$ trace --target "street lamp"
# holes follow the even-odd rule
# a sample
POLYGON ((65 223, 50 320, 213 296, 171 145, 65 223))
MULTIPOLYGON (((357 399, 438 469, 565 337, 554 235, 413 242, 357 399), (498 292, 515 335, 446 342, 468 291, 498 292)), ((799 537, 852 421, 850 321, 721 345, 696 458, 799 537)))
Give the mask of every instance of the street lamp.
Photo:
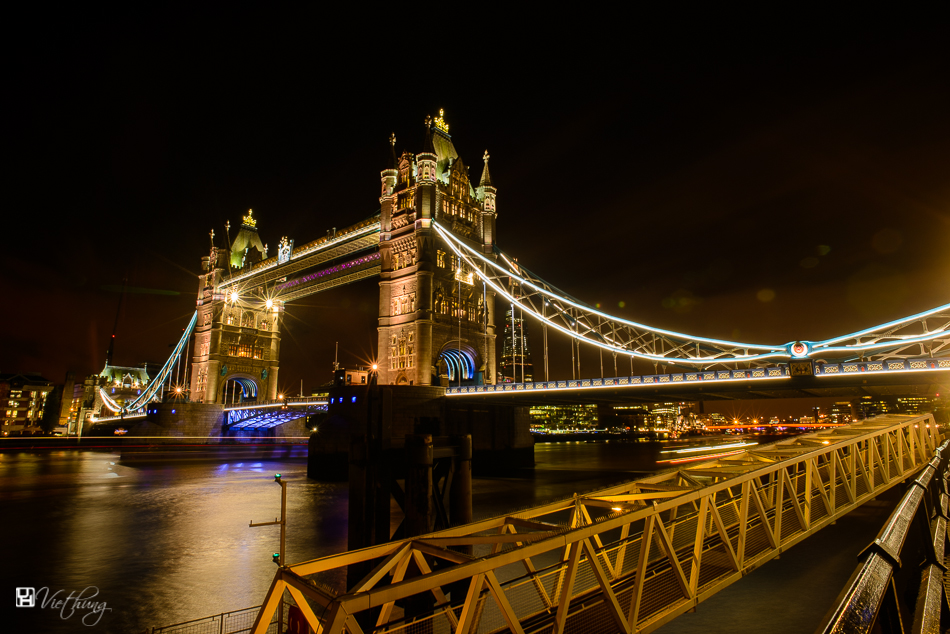
MULTIPOLYGON (((286 484, 282 479, 282 474, 276 473, 273 480, 281 486, 281 513, 279 521, 277 518, 272 522, 257 523, 249 522, 249 527, 257 527, 275 525, 280 525, 280 539, 279 552, 273 553, 272 558, 275 564, 282 568, 284 567, 285 549, 286 515, 286 484)), ((282 631, 283 597, 281 597, 279 611, 281 616, 278 620, 278 632, 282 631)))
POLYGON ((285 544, 286 518, 286 484, 282 479, 282 474, 278 473, 274 475, 274 481, 281 486, 281 512, 280 519, 275 518, 273 522, 256 523, 250 522, 248 527, 257 527, 275 525, 280 525, 280 549, 278 553, 274 553, 273 558, 275 563, 282 567, 284 566, 285 544))

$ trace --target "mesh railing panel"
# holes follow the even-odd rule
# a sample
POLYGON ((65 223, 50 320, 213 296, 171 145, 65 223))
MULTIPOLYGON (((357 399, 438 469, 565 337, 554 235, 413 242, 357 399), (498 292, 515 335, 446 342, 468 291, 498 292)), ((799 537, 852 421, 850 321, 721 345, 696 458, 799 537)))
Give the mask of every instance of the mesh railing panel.
MULTIPOLYGON (((196 620, 152 629, 150 634, 242 634, 251 630, 260 608, 258 606, 215 615, 196 620)), ((270 634, 277 634, 277 613, 275 613, 267 631, 270 634)), ((284 603, 284 611, 283 622, 287 623, 287 615, 290 607, 290 603, 284 603)))

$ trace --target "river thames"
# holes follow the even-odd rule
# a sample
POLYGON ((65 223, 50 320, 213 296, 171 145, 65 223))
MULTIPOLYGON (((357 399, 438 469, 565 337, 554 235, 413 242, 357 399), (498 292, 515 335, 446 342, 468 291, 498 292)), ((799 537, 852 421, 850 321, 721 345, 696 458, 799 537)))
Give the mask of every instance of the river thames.
MULTIPOLYGON (((8 631, 67 632, 83 630, 83 618, 93 631, 133 632, 260 604, 276 570, 270 556, 278 549, 279 526, 252 528, 247 524, 274 520, 280 514, 280 487, 273 482, 273 473, 281 473, 288 486, 287 562, 298 562, 347 550, 347 484, 310 481, 306 476, 306 446, 236 448, 138 453, 83 450, 0 451, 0 501, 3 511, 2 535, 4 550, 2 573, 5 587, 36 589, 36 607, 14 610, 19 627, 8 631), (56 595, 56 599, 83 596, 54 610, 54 600, 41 607, 42 598, 56 595), (68 613, 84 600, 88 606, 68 613)), ((655 470, 660 443, 538 443, 535 454, 536 468, 514 478, 475 478, 473 485, 474 518, 479 519, 615 483, 655 470)))

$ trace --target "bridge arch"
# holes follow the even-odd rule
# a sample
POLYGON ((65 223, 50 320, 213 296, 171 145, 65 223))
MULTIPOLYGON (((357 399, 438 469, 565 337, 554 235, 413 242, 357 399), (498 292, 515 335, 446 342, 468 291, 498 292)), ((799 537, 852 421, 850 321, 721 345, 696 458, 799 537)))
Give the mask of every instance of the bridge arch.
POLYGON ((224 404, 235 404, 243 402, 256 401, 260 399, 261 391, 261 386, 258 380, 249 374, 243 373, 230 374, 221 382, 217 398, 217 402, 224 404))
POLYGON ((463 343, 460 347, 458 340, 445 343, 438 355, 437 367, 440 376, 447 376, 450 383, 464 382, 474 380, 481 365, 479 353, 472 346, 463 343))

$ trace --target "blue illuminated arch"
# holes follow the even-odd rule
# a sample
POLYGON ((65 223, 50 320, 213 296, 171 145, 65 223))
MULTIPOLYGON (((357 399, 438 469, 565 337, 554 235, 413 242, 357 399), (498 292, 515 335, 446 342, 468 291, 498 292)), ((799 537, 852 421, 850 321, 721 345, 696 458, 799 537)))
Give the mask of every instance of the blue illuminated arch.
POLYGON ((476 366, 476 354, 473 350, 465 348, 448 348, 442 350, 439 355, 439 359, 443 361, 447 368, 449 381, 466 380, 470 380, 475 378, 476 366))

